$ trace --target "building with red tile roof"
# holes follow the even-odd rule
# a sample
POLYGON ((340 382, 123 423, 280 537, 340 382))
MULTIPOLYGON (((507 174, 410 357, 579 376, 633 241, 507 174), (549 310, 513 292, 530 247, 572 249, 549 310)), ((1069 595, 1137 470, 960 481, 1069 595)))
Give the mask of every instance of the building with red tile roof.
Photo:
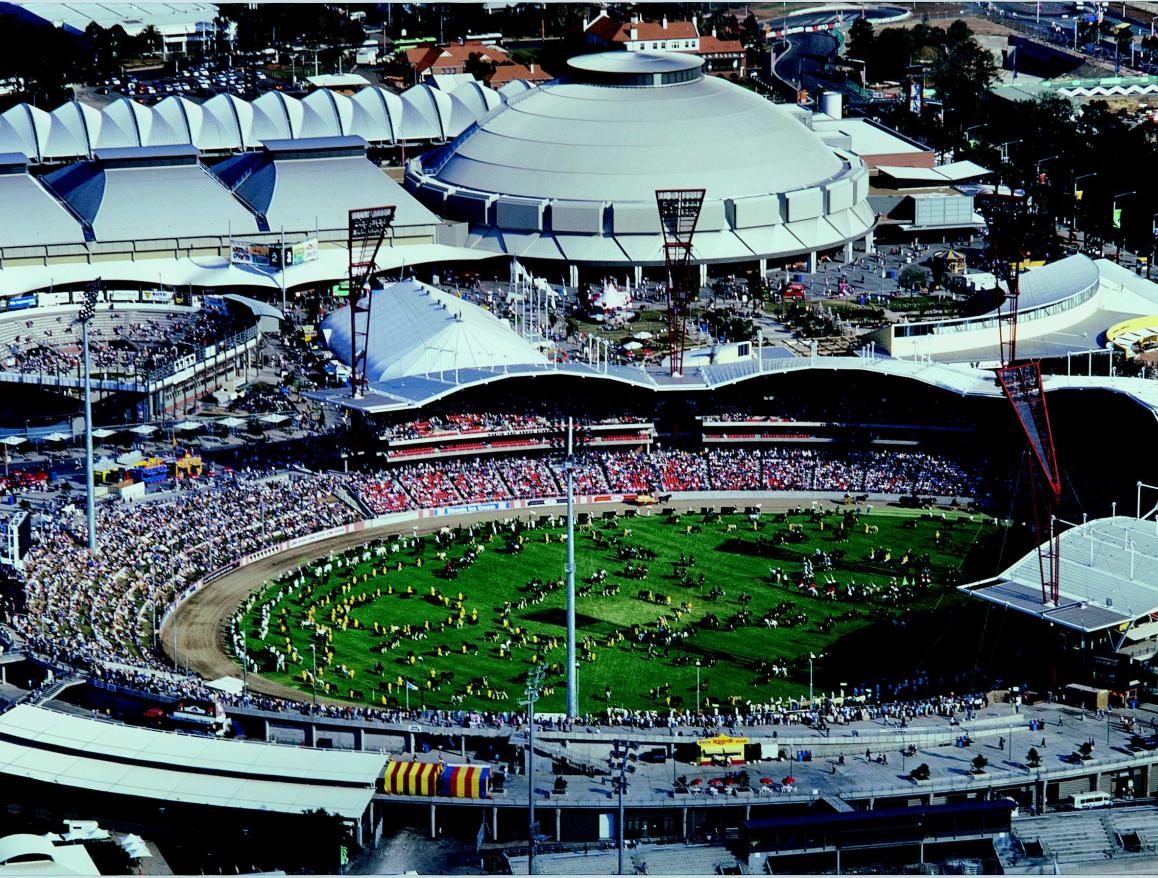
POLYGON ((667 20, 666 16, 659 21, 647 21, 635 13, 628 22, 621 22, 602 12, 595 20, 588 23, 585 29, 587 42, 601 49, 623 49, 629 51, 669 51, 698 52, 700 43, 700 38, 695 22, 667 20))

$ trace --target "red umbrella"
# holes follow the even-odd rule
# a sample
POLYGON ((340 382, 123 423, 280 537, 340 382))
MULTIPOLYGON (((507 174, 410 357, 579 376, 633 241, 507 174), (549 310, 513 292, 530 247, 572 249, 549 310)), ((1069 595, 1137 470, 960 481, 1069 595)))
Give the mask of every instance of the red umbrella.
POLYGON ((785 785, 791 785, 795 784, 796 780, 793 776, 788 776, 783 779, 782 783, 785 785))
POLYGON ((775 783, 774 779, 769 777, 765 777, 760 779, 760 783, 765 784, 771 784, 775 783))
POLYGON ((713 786, 718 786, 723 785, 723 781, 718 778, 713 778, 709 780, 709 784, 713 786))
POLYGON ((696 778, 691 781, 692 786, 693 785, 701 785, 704 779, 700 778, 696 778))

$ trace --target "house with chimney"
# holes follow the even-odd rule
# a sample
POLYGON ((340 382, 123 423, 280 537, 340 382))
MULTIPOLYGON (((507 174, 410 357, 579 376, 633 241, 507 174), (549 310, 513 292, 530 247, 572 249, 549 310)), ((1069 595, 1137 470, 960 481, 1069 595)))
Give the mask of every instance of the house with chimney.
POLYGON ((714 30, 710 35, 700 35, 696 21, 669 20, 666 16, 657 21, 644 20, 638 13, 633 13, 628 21, 620 21, 612 17, 604 10, 593 20, 585 23, 584 29, 587 43, 597 50, 658 51, 692 53, 704 58, 706 70, 711 73, 744 76, 746 51, 739 40, 718 39, 714 30))
POLYGON ((700 36, 694 21, 671 21, 665 16, 659 21, 646 21, 637 13, 632 14, 629 21, 623 22, 611 17, 603 10, 598 17, 585 25, 586 41, 599 49, 606 50, 622 49, 628 51, 666 51, 699 52, 700 36))

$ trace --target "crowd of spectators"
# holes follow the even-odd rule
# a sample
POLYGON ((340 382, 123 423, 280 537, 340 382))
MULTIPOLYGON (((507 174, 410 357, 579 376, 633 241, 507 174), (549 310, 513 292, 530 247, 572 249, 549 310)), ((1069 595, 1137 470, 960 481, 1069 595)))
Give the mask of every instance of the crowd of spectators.
MULTIPOLYGON (((316 711, 346 718, 520 727, 519 713, 407 711, 307 705, 254 695, 226 696, 206 689, 198 678, 174 673, 160 655, 156 639, 165 613, 213 572, 228 567, 240 558, 297 537, 352 522, 361 516, 343 499, 356 494, 375 511, 399 511, 425 505, 515 497, 559 496, 566 468, 559 460, 505 458, 410 465, 379 474, 240 471, 217 473, 144 502, 111 501, 98 507, 98 555, 86 553, 79 515, 70 514, 63 497, 39 524, 24 575, 24 607, 7 609, 7 623, 27 646, 49 660, 137 690, 194 698, 215 698, 269 710, 316 711)), ((976 485, 976 473, 948 459, 917 452, 873 452, 840 456, 828 451, 773 449, 765 452, 740 450, 704 452, 677 451, 588 453, 577 458, 575 472, 578 490, 751 490, 767 484, 769 471, 784 473, 783 484, 814 487, 824 478, 898 488, 914 479, 918 485, 938 484, 965 490, 976 485)), ((739 725, 843 722, 859 719, 902 719, 962 709, 961 699, 912 701, 929 690, 929 681, 916 681, 904 692, 856 691, 851 698, 831 701, 821 712, 792 702, 737 705, 739 725), (902 707, 888 707, 890 694, 909 696, 902 707)), ((704 726, 705 718, 690 711, 609 711, 583 718, 590 727, 606 724, 672 728, 674 734, 704 726)))
MULTIPOLYGON (((649 494, 701 491, 822 491, 974 497, 980 487, 980 471, 951 458, 926 452, 904 451, 842 452, 804 448, 777 447, 764 450, 734 450, 691 451, 675 450, 587 452, 575 457, 575 491, 581 495, 604 493, 649 494)), ((354 489, 376 514, 519 497, 524 498, 558 497, 565 491, 565 468, 559 461, 503 458, 453 459, 403 465, 382 474, 359 477, 354 489)))
POLYGON ((24 611, 10 622, 41 653, 63 662, 88 666, 100 662, 140 662, 161 667, 153 655, 152 631, 174 599, 210 572, 258 549, 354 520, 354 509, 336 498, 342 476, 321 474, 263 478, 248 474, 232 473, 193 481, 185 489, 149 502, 121 502, 101 504, 98 515, 98 555, 89 556, 83 535, 71 530, 76 519, 65 511, 46 519, 36 531, 36 544, 26 559, 24 611))
MULTIPOLYGON (((94 374, 143 376, 193 354, 237 331, 241 327, 232 316, 221 311, 203 310, 186 314, 152 314, 138 311, 101 310, 90 325, 90 361, 94 374)), ((50 374, 77 375, 81 367, 81 327, 71 314, 27 319, 17 334, 8 340, 3 368, 28 374, 50 374)))

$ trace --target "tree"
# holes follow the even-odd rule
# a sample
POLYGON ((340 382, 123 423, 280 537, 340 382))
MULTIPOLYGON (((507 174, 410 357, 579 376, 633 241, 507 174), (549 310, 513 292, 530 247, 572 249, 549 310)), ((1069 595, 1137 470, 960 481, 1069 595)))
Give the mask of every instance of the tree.
POLYGON ((874 27, 865 17, 858 17, 850 27, 846 44, 846 56, 867 61, 872 52, 874 37, 874 27))
POLYGON ((900 273, 898 281, 900 286, 905 289, 916 290, 928 283, 929 273, 925 268, 915 265, 907 265, 900 273))
POLYGON ((476 80, 487 81, 493 76, 497 68, 497 64, 494 60, 484 57, 482 53, 478 52, 471 52, 467 60, 464 64, 464 72, 472 75, 476 80))
POLYGON ((972 767, 972 772, 975 774, 983 774, 988 764, 987 758, 982 754, 977 754, 973 759, 971 763, 972 767))
POLYGON ((966 28, 951 27, 943 51, 939 53, 929 70, 929 79, 944 107, 949 110, 946 121, 947 127, 956 134, 955 141, 960 142, 962 131, 983 118, 985 101, 990 88, 997 78, 998 72, 994 56, 976 41, 966 28))
POLYGON ((1041 764, 1041 758, 1037 748, 1030 748, 1027 753, 1026 760, 1027 765, 1031 768, 1038 768, 1041 764))

